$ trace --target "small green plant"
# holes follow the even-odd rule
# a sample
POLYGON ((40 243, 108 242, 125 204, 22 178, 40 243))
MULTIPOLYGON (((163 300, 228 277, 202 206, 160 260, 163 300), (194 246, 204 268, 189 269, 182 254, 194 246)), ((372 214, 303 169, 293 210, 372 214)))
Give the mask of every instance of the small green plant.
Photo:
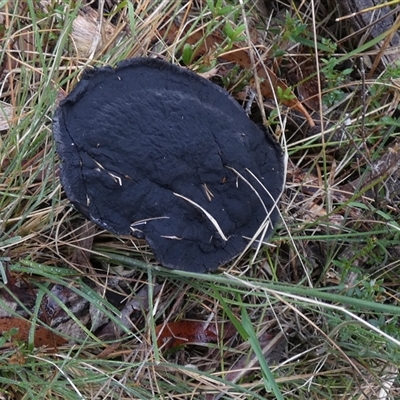
POLYGON ((235 42, 238 42, 243 41, 247 38, 243 35, 242 35, 246 28, 244 24, 242 24, 234 28, 230 22, 226 22, 224 26, 223 31, 228 39, 228 48, 231 48, 235 42))
POLYGON ((194 56, 193 50, 193 46, 188 43, 185 43, 185 44, 182 51, 182 60, 185 66, 186 64, 187 66, 191 64, 193 60, 193 54, 194 56))
POLYGON ((326 84, 325 93, 323 97, 323 101, 326 106, 330 107, 335 104, 343 100, 346 96, 346 92, 344 88, 345 84, 348 79, 350 74, 353 72, 353 68, 346 68, 341 71, 338 67, 338 63, 336 58, 332 56, 333 57, 323 58, 321 60, 324 64, 322 71, 324 75, 324 80, 326 84))
POLYGON ((296 97, 293 93, 291 88, 289 87, 282 89, 279 85, 277 88, 276 94, 279 101, 281 102, 285 101, 292 100, 296 97))
POLYGON ((14 340, 13 337, 18 334, 18 328, 12 328, 8 331, 3 332, 1 337, 0 338, 0 347, 4 346, 6 342, 11 342, 14 340))
POLYGON ((222 0, 207 0, 207 6, 208 8, 211 12, 214 18, 219 18, 217 17, 225 16, 235 10, 235 7, 231 5, 224 5, 224 1, 222 0))

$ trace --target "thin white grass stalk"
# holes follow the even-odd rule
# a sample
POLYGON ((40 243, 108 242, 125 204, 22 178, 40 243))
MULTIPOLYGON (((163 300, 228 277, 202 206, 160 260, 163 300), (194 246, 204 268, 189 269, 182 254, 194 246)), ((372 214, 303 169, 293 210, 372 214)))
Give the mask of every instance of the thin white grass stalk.
MULTIPOLYGON (((321 96, 322 91, 321 74, 317 73, 316 75, 317 79, 318 93, 319 107, 319 111, 320 121, 321 127, 322 139, 324 139, 324 112, 322 98, 322 94, 321 96)), ((311 6, 312 24, 313 32, 314 46, 315 54, 318 54, 318 38, 316 24, 316 17, 315 12, 316 8, 314 0, 311 0, 311 6)), ((320 71, 319 57, 315 57, 315 61, 316 71, 320 71)), ((323 143, 325 145, 324 140, 323 143)))
MULTIPOLYGON (((276 291, 275 295, 279 300, 285 304, 297 314, 300 315, 303 320, 307 321, 307 323, 320 333, 324 337, 325 337, 328 342, 340 353, 359 374, 360 376, 364 376, 361 372, 357 367, 341 348, 333 341, 329 335, 328 335, 312 321, 305 315, 295 306, 286 301, 285 299, 279 296, 276 291)), ((324 365, 320 362, 319 364, 320 366, 315 369, 318 373, 324 365)), ((311 377, 310 380, 311 381, 313 377, 311 377)))
POLYGON ((202 207, 198 204, 186 197, 174 192, 173 194, 178 197, 183 199, 202 211, 207 217, 213 225, 223 240, 226 241, 228 240, 224 234, 221 228, 215 218, 202 207))
POLYGON ((152 13, 152 14, 145 18, 143 27, 146 27, 146 25, 151 24, 159 19, 160 19, 160 15, 164 15, 165 14, 165 10, 169 10, 168 6, 171 6, 171 0, 165 0, 160 3, 160 4, 152 13))
POLYGON ((399 373, 399 370, 397 366, 393 364, 390 364, 382 371, 386 374, 382 376, 382 387, 378 395, 378 400, 385 400, 389 398, 388 395, 390 394, 390 390, 393 385, 395 380, 399 373))
MULTIPOLYGON (((235 369, 235 364, 224 374, 229 375, 227 376, 234 374, 234 379, 229 379, 228 378, 229 382, 235 383, 246 375, 250 370, 257 371, 259 362, 257 355, 253 352, 250 359, 248 361, 245 368, 235 369)), ((283 337, 284 333, 280 332, 272 338, 261 350, 263 355, 264 355, 273 347, 279 344, 283 337)), ((227 389, 214 398, 214 400, 218 400, 222 398, 223 395, 227 393, 229 389, 227 389)), ((237 360, 240 362, 241 359, 237 360)))
MULTIPOLYGON (((38 218, 46 216, 52 211, 52 207, 46 207, 45 209, 37 210, 33 211, 29 213, 29 218, 38 218)), ((13 222, 17 222, 21 220, 22 218, 26 218, 26 216, 17 216, 19 217, 9 218, 7 220, 8 223, 13 222)), ((23 186, 22 185, 21 190, 22 192, 25 188, 25 186, 23 186)), ((23 199, 27 198, 24 196, 19 197, 23 199)), ((4 222, 4 220, 0 220, 0 222, 4 222)))
POLYGON ((253 263, 258 254, 263 243, 264 238, 268 230, 270 223, 270 216, 274 209, 278 209, 279 213, 278 203, 284 188, 284 184, 279 195, 275 200, 270 192, 260 180, 256 177, 253 172, 246 167, 246 172, 248 172, 259 184, 273 201, 274 203, 272 209, 268 211, 258 192, 256 190, 250 183, 247 179, 242 176, 238 171, 233 168, 228 166, 227 168, 235 172, 243 181, 247 183, 250 187, 256 194, 262 204, 267 215, 264 220, 243 251, 234 264, 236 265, 245 252, 251 247, 254 242, 258 242, 256 250, 252 260, 252 264, 253 263), (260 237, 260 239, 256 238, 260 237))
MULTIPOLYGON (((54 240, 54 242, 57 247, 56 251, 55 252, 57 255, 61 256, 58 251, 58 245, 62 245, 87 252, 91 254, 92 255, 103 256, 103 254, 92 249, 88 249, 84 248, 79 245, 73 243, 73 241, 64 240, 56 239, 58 240, 54 240)), ((74 239, 74 241, 78 242, 89 238, 98 236, 101 232, 106 232, 104 231, 100 231, 94 235, 88 236, 84 238, 80 239, 74 239)), ((42 235, 44 239, 45 238, 50 240, 54 239, 50 236, 44 235, 42 235)))
MULTIPOLYGON (((124 382, 129 380, 127 376, 129 368, 125 373, 119 380, 110 374, 106 373, 100 369, 93 366, 94 365, 87 364, 83 362, 82 365, 88 367, 88 368, 108 377, 107 381, 103 385, 99 387, 96 394, 91 398, 95 399, 104 398, 109 398, 105 394, 104 390, 108 389, 111 399, 115 394, 116 388, 110 388, 110 380, 115 382, 119 387, 129 392, 124 382)), ((118 374, 120 370, 116 370, 113 374, 118 374)), ((121 362, 121 368, 123 368, 123 364, 121 362)))
MULTIPOLYGON (((98 256, 104 258, 108 258, 108 256, 100 252, 98 252, 92 249, 91 250, 82 248, 82 247, 75 245, 68 241, 60 241, 54 240, 54 244, 56 248, 53 250, 50 245, 48 247, 50 251, 51 251, 60 258, 60 260, 64 262, 65 264, 70 266, 76 269, 76 265, 75 265, 67 258, 63 256, 60 252, 58 248, 58 245, 63 245, 69 247, 71 247, 78 250, 82 250, 91 254, 92 255, 98 256)), ((47 236, 43 235, 43 237, 48 239, 52 239, 52 237, 47 236)), ((81 272, 81 269, 78 269, 79 272, 81 272)))
MULTIPOLYGON (((279 211, 279 212, 281 216, 281 220, 283 224, 284 225, 290 240, 291 244, 298 255, 300 254, 297 247, 292 235, 286 222, 282 216, 280 210, 279 211)), ((298 259, 299 263, 300 263, 307 278, 308 283, 310 287, 313 287, 312 281, 310 276, 308 270, 304 264, 302 257, 299 256, 298 259)))
MULTIPOLYGON (((321 132, 311 136, 307 136, 306 138, 298 140, 298 141, 290 143, 290 145, 288 145, 288 148, 294 148, 303 144, 310 143, 313 139, 318 140, 316 139, 321 139, 322 135, 325 135, 334 131, 337 130, 337 124, 335 124, 335 125, 331 127, 324 130, 323 133, 321 132)), ((378 108, 376 108, 372 111, 368 113, 365 115, 366 117, 370 116, 374 116, 381 112, 390 107, 390 104, 386 104, 378 108)), ((361 117, 355 117, 357 118, 350 119, 348 122, 349 125, 354 125, 361 120, 361 117)))
MULTIPOLYGON (((107 376, 108 380, 104 386, 99 389, 98 393, 99 395, 101 394, 101 390, 107 385, 109 385, 109 380, 111 380, 117 384, 118 386, 122 386, 123 390, 126 387, 119 381, 115 378, 110 375, 111 374, 107 374, 101 369, 96 367, 92 364, 88 364, 84 362, 82 362, 79 364, 85 367, 89 370, 91 370, 97 372, 101 375, 107 376)), ((54 356, 67 361, 77 361, 72 357, 68 356, 64 354, 58 354, 58 353, 54 355, 54 356)), ((97 396, 92 397, 97 399, 97 396)), ((117 373, 118 371, 114 372, 117 373)), ((46 361, 48 360, 43 360, 46 361)))
MULTIPOLYGON (((253 257, 252 262, 253 263, 258 255, 264 240, 266 234, 270 225, 272 226, 270 218, 270 215, 274 208, 277 208, 277 204, 278 200, 276 200, 272 209, 268 214, 264 220, 263 223, 257 231, 256 234, 260 235, 260 239, 258 243, 257 242, 257 247, 255 253, 253 257)), ((254 243, 254 236, 252 239, 252 243, 254 243)))
POLYGON ((328 303, 322 302, 318 300, 310 298, 306 298, 298 295, 268 289, 258 286, 251 282, 247 282, 242 280, 237 277, 224 272, 224 275, 235 281, 240 281, 243 285, 252 289, 256 289, 264 292, 271 295, 290 298, 302 301, 303 302, 313 304, 319 306, 323 308, 327 308, 335 310, 344 313, 360 323, 369 329, 382 336, 389 340, 398 346, 400 346, 400 341, 392 337, 361 318, 355 314, 343 307, 338 306, 328 303))
MULTIPOLYGON (((394 338, 373 325, 369 323, 350 311, 343 307, 332 305, 334 304, 324 303, 314 299, 309 298, 306 300, 310 303, 342 312, 359 322, 367 328, 373 331, 379 335, 382 336, 398 346, 400 346, 400 341, 394 338)), ((276 292, 272 291, 270 292, 295 299, 304 301, 306 299, 296 295, 290 294, 286 294, 283 292, 276 292)))
MULTIPOLYGON (((252 42, 250 33, 249 26, 247 19, 246 11, 244 5, 243 0, 239 0, 241 8, 242 16, 245 27, 246 33, 246 38, 249 50, 248 52, 253 70, 254 80, 256 87, 259 105, 263 104, 263 97, 261 91, 260 82, 258 77, 255 59, 253 51, 257 53, 258 59, 261 60, 260 54, 257 52, 256 48, 252 42)), ((264 124, 266 124, 267 120, 265 111, 264 107, 261 106, 260 109, 264 124)))
MULTIPOLYGON (((387 226, 388 226, 398 231, 400 231, 400 227, 396 224, 397 225, 393 225, 392 223, 387 222, 387 226)), ((386 223, 383 221, 382 223, 385 225, 386 223)))
MULTIPOLYGON (((267 215, 263 222, 250 240, 246 247, 238 258, 234 266, 238 262, 244 253, 251 247, 254 242, 258 241, 258 243, 256 251, 252 261, 253 262, 259 252, 270 223, 270 215, 273 210, 277 207, 277 203, 280 197, 280 195, 276 201, 269 192, 267 188, 257 179, 257 181, 264 189, 268 193, 270 197, 274 202, 272 210, 268 211, 261 197, 257 191, 246 178, 235 169, 231 167, 227 166, 227 168, 231 170, 237 174, 245 183, 247 183, 252 190, 256 195, 260 201, 267 215), (258 240, 258 236, 260 239, 258 240)), ((246 168, 246 171, 249 172, 250 170, 246 168)), ((255 177, 253 173, 250 174, 255 177)))
MULTIPOLYGON (((274 296, 289 307, 296 313, 300 315, 302 319, 306 320, 306 321, 323 335, 331 344, 335 348, 340 352, 359 374, 359 375, 365 379, 362 373, 352 361, 338 345, 326 334, 307 317, 303 313, 298 310, 298 308, 285 301, 283 297, 287 297, 306 302, 337 310, 343 312, 348 315, 354 319, 359 323, 364 326, 387 339, 400 346, 400 341, 399 341, 377 328, 365 321, 361 318, 349 311, 342 307, 336 306, 331 304, 323 303, 319 301, 308 298, 304 298, 300 296, 272 290, 266 288, 265 291, 274 296)), ((250 284, 246 286, 249 286, 255 288, 255 285, 250 284)), ((238 277, 231 277, 237 281, 238 277)), ((311 385, 312 375, 309 380, 311 385)), ((322 365, 319 367, 322 368, 322 365)))
MULTIPOLYGON (((302 319, 306 320, 313 328, 320 332, 320 334, 326 338, 331 344, 335 348, 342 354, 358 373, 362 376, 361 371, 355 366, 351 360, 341 349, 335 342, 307 317, 295 306, 294 306, 288 302, 283 298, 276 293, 280 292, 273 292, 276 297, 290 309, 294 311, 295 313, 300 315, 302 319)), ((277 317, 269 299, 270 296, 265 296, 269 304, 271 309, 276 317, 277 321, 280 321, 277 317)), ((280 325, 282 334, 284 331, 280 325)), ((322 364, 321 367, 322 369, 322 364)))
MULTIPOLYGON (((262 240, 260 240, 257 246, 257 248, 253 258, 252 262, 254 262, 256 257, 260 250, 262 243, 264 237, 265 237, 268 227, 269 223, 267 223, 267 218, 269 219, 271 213, 275 208, 279 211, 278 202, 282 195, 285 183, 283 183, 283 186, 279 195, 276 200, 273 197, 269 191, 266 187, 253 173, 250 169, 246 168, 246 171, 255 179, 268 195, 274 202, 273 208, 272 209, 268 214, 265 221, 264 220, 265 226, 265 228, 262 235, 262 240)), ((286 167, 287 163, 285 163, 285 177, 286 175, 286 167)), ((280 215, 281 217, 282 219, 282 215, 280 215)))
MULTIPOLYGON (((356 91, 349 93, 342 98, 341 100, 335 101, 335 103, 329 108, 324 111, 325 115, 331 115, 334 110, 339 109, 337 110, 342 110, 343 103, 344 104, 349 102, 360 94, 356 91)), ((331 91, 340 89, 341 87, 345 87, 348 85, 342 85, 340 86, 330 90, 324 90, 324 94, 326 94, 330 92, 331 91)), ((357 84, 357 82, 352 82, 352 85, 357 84)))
POLYGON ((344 184, 349 178, 349 176, 345 176, 341 177, 341 173, 346 172, 345 170, 352 161, 354 160, 358 150, 352 149, 348 150, 341 160, 340 160, 338 165, 336 167, 334 172, 335 178, 335 186, 338 186, 344 184))
MULTIPOLYGON (((17 236, 13 237, 0 242, 0 250, 4 252, 6 248, 13 247, 37 236, 36 232, 23 237, 19 236, 17 236)), ((0 223, 5 222, 2 220, 0 220, 0 223)))
MULTIPOLYGON (((229 166, 226 166, 226 168, 231 170, 249 186, 254 193, 255 193, 263 207, 265 212, 268 213, 268 211, 261 197, 257 191, 251 183, 241 174, 234 168, 229 166)), ((266 189, 264 185, 257 179, 257 182, 265 189, 266 189)), ((246 168, 246 172, 247 170, 249 173, 250 170, 246 168)), ((254 174, 252 173, 251 174, 254 178, 254 174)))
MULTIPOLYGON (((250 238, 249 242, 245 248, 242 252, 237 258, 235 262, 233 263, 232 267, 236 266, 239 262, 242 257, 251 247, 254 242, 258 241, 258 245, 257 247, 256 254, 253 258, 252 262, 254 262, 255 257, 258 253, 259 249, 263 243, 262 239, 264 238, 270 222, 270 213, 268 213, 268 214, 252 238, 250 238), (263 233, 260 240, 256 239, 263 233)), ((273 209, 278 206, 276 201, 275 203, 272 209, 273 209)))
POLYGON ((56 225, 55 238, 54 242, 55 246, 55 253, 60 256, 61 256, 61 254, 59 250, 59 246, 58 246, 60 235, 60 231, 65 220, 67 220, 68 216, 68 215, 72 210, 71 206, 67 211, 61 218, 60 223, 56 225))
POLYGON ((274 367, 270 367, 272 371, 277 370, 288 364, 290 364, 296 361, 296 360, 303 359, 303 357, 308 355, 309 354, 314 354, 318 352, 318 349, 323 345, 319 345, 310 348, 300 353, 294 355, 289 358, 286 359, 274 367))
POLYGON ((51 364, 53 366, 59 371, 61 375, 65 377, 65 378, 73 388, 79 397, 81 399, 85 400, 85 398, 80 392, 73 382, 73 381, 57 364, 53 362, 48 359, 43 358, 35 355, 29 355, 29 357, 31 357, 37 360, 41 361, 45 363, 51 364))
POLYGON ((141 225, 145 224, 150 221, 163 219, 167 219, 171 218, 167 216, 164 216, 160 217, 155 217, 139 220, 135 222, 134 222, 129 226, 131 227, 138 226, 136 225, 141 225))
POLYGON ((102 38, 101 31, 102 33, 102 29, 104 10, 104 4, 105 0, 101 0, 98 2, 98 6, 97 15, 98 13, 96 31, 92 42, 91 47, 89 51, 89 55, 88 59, 93 60, 95 56, 98 47, 102 38))

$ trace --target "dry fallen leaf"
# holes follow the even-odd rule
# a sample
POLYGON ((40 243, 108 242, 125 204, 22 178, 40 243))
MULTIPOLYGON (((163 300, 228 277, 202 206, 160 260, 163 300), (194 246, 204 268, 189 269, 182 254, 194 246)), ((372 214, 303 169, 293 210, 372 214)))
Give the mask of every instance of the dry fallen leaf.
MULTIPOLYGON (((17 327, 18 331, 11 339, 24 342, 29 342, 29 335, 31 328, 31 323, 26 320, 18 318, 0 318, 0 334, 4 335, 5 332, 8 332, 12 329, 17 327)), ((37 347, 45 346, 50 348, 54 348, 63 344, 67 343, 67 340, 55 334, 49 330, 41 326, 35 328, 34 346, 37 347)))
POLYGON ((191 343, 200 344, 204 344, 218 341, 221 331, 223 334, 223 338, 227 339, 233 336, 237 332, 232 323, 209 323, 201 321, 185 320, 178 321, 159 325, 155 328, 157 336, 157 342, 158 346, 163 348, 164 350, 191 343))
MULTIPOLYGON (((7 130, 9 129, 11 125, 14 112, 15 111, 13 106, 3 101, 0 101, 0 131, 7 130)), ((0 144, 1 146, 1 141, 0 144)))
POLYGON ((82 8, 73 22, 71 35, 77 52, 79 57, 85 58, 100 52, 113 36, 115 32, 115 27, 103 18, 100 24, 97 11, 88 6, 82 8))

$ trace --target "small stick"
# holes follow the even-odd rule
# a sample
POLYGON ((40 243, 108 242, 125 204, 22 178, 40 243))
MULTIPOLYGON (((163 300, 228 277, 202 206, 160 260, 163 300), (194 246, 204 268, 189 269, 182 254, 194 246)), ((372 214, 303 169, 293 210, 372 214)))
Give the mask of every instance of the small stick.
POLYGON ((198 204, 191 200, 181 195, 174 192, 173 194, 176 196, 185 200, 194 206, 202 211, 207 217, 214 226, 221 237, 224 241, 228 241, 221 228, 218 223, 210 213, 209 213, 202 207, 198 204))

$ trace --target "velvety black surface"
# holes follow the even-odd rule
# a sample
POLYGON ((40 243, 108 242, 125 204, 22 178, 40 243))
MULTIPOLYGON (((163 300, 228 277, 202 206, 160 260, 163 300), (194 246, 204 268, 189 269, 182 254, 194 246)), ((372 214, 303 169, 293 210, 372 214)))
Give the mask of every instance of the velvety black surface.
POLYGON ((270 223, 265 239, 278 219, 278 213, 273 204, 281 192, 284 176, 282 153, 278 144, 266 133, 251 121, 237 102, 222 89, 193 73, 159 60, 147 58, 137 58, 122 62, 114 69, 108 67, 91 70, 60 105, 55 114, 53 127, 58 153, 61 160, 61 182, 69 199, 83 215, 105 229, 118 234, 129 234, 146 239, 160 263, 167 267, 197 272, 211 271, 241 253, 262 224, 269 219, 270 223))

